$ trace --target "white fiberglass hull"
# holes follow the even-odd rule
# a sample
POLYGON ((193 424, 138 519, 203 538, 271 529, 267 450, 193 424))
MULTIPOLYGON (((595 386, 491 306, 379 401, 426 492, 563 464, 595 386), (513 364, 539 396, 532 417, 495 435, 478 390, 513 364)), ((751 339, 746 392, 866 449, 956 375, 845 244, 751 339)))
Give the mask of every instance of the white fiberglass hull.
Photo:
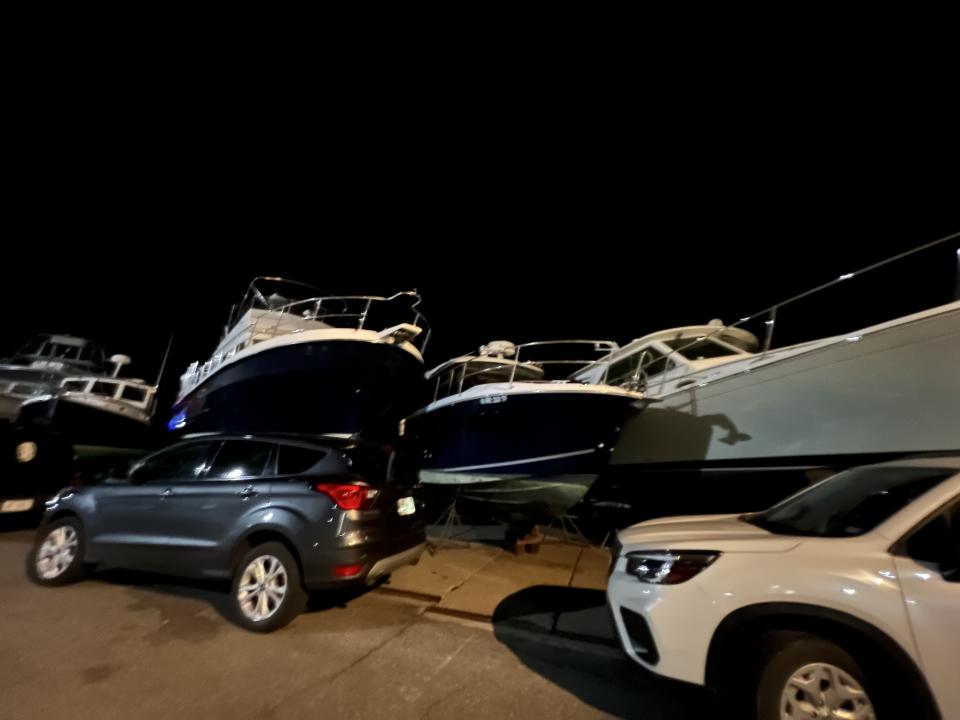
POLYGON ((740 461, 772 460, 771 465, 808 464, 810 459, 837 456, 870 456, 960 449, 960 302, 956 302, 843 337, 783 349, 709 370, 679 390, 674 382, 658 398, 656 385, 649 395, 660 400, 629 420, 613 453, 612 464, 620 466, 681 463, 687 466, 735 465, 740 461))

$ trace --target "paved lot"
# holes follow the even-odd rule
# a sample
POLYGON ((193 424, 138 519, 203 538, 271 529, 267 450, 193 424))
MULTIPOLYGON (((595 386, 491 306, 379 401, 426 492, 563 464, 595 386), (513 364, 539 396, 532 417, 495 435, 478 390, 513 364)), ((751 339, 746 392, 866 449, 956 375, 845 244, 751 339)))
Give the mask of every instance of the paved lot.
POLYGON ((50 589, 33 586, 23 576, 24 557, 33 533, 0 521, 0 718, 96 719, 161 718, 375 718, 579 718, 583 717, 694 718, 707 715, 706 698, 690 688, 657 681, 631 665, 610 648, 526 632, 508 623, 471 623, 424 612, 429 605, 377 592, 351 597, 326 598, 284 630, 269 636, 249 634, 226 621, 226 596, 210 586, 182 586, 160 578, 131 573, 107 572, 70 587, 50 589))

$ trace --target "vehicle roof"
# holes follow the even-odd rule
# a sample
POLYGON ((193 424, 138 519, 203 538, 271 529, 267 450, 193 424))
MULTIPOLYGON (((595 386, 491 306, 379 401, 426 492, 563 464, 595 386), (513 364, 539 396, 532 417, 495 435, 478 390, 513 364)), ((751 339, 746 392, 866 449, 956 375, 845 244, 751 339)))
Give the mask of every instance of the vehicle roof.
POLYGON ((361 439, 331 435, 285 432, 264 432, 242 433, 212 432, 185 433, 178 441, 201 439, 238 440, 260 440, 274 442, 289 442, 322 445, 329 447, 345 448, 360 446, 375 446, 377 443, 361 439))

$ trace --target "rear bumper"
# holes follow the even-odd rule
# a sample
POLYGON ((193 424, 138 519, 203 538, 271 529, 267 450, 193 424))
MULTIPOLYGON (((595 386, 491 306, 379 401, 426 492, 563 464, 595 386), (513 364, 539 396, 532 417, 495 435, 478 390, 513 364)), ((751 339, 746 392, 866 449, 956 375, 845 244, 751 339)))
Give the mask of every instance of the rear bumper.
POLYGON ((361 584, 370 584, 399 568, 416 562, 426 547, 425 533, 421 531, 403 537, 379 542, 374 545, 361 545, 327 550, 313 549, 302 556, 303 566, 303 583, 308 590, 320 590, 361 584), (343 566, 359 566, 359 571, 346 577, 336 575, 335 569, 343 566))
POLYGON ((368 586, 381 577, 389 574, 398 568, 417 563, 420 557, 426 548, 426 542, 420 544, 396 554, 381 559, 374 564, 366 575, 365 581, 368 586))

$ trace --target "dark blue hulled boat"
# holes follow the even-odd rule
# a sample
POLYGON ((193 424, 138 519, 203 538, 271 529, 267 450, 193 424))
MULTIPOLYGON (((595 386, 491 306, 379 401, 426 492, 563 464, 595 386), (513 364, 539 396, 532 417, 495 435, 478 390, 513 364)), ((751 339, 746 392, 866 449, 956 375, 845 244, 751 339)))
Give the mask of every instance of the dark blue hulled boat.
POLYGON ((587 346, 594 354, 611 352, 617 346, 609 341, 553 341, 516 346, 503 340, 483 346, 478 353, 455 358, 426 373, 432 384, 433 400, 405 420, 405 438, 418 455, 421 483, 444 488, 495 516, 546 517, 563 514, 583 497, 609 459, 609 454, 623 424, 642 398, 640 393, 612 386, 549 379, 548 374, 565 375, 595 358, 580 359, 552 356, 537 361, 520 359, 536 352, 587 346))
POLYGON ((192 363, 181 377, 181 389, 167 428, 187 432, 210 431, 251 432, 275 431, 351 435, 364 431, 367 435, 387 437, 395 435, 399 420, 417 405, 423 386, 421 352, 429 334, 423 330, 423 318, 416 309, 421 298, 414 292, 403 292, 388 298, 371 296, 324 296, 305 285, 276 278, 256 278, 231 317, 223 337, 212 357, 206 363, 192 363))

